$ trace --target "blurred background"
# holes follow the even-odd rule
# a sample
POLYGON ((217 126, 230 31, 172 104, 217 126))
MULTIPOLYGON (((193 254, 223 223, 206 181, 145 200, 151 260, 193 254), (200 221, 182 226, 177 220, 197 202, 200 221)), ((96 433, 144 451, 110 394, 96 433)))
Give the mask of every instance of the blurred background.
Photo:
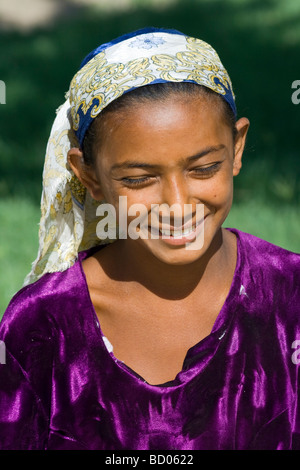
POLYGON ((207 41, 217 50, 232 80, 236 96, 239 117, 248 116, 251 124, 242 172, 235 180, 235 198, 232 210, 224 225, 238 228, 293 251, 300 252, 300 164, 300 106, 292 103, 292 83, 300 78, 300 0, 0 0, 0 78, 6 85, 5 92, 6 104, 0 105, 0 317, 14 293, 20 289, 37 253, 42 171, 46 144, 57 107, 64 102, 64 95, 83 58, 98 45, 122 34, 147 26, 174 28, 207 41))

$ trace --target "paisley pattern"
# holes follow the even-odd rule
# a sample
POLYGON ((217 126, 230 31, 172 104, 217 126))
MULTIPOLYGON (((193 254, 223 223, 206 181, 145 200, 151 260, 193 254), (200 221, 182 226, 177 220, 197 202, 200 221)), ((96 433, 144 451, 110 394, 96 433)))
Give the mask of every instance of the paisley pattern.
POLYGON ((39 250, 31 271, 25 280, 25 285, 35 281, 45 273, 62 271, 73 265, 77 258, 78 252, 108 242, 98 239, 96 232, 96 226, 99 220, 95 213, 99 203, 94 201, 73 173, 67 162, 67 154, 70 148, 81 146, 86 132, 93 119, 111 102, 132 89, 161 82, 178 82, 187 81, 203 85, 222 95, 236 113, 234 98, 231 81, 216 52, 211 46, 202 40, 186 36, 177 31, 151 28, 151 32, 142 30, 125 36, 123 40, 115 40, 106 45, 100 46, 99 52, 89 54, 88 59, 72 79, 65 103, 58 109, 47 146, 43 175, 43 189, 41 203, 41 217, 39 229, 39 250))

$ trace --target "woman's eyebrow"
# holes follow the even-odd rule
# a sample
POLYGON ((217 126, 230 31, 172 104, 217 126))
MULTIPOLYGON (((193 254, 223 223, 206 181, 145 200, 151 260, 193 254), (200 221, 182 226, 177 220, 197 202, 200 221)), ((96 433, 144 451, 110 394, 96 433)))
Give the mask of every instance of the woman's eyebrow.
POLYGON ((186 160, 189 162, 196 160, 210 153, 212 153, 220 150, 225 148, 225 144, 221 144, 216 146, 211 146, 204 149, 200 152, 194 155, 187 158, 186 160))
MULTIPOLYGON (((111 167, 111 171, 118 169, 129 169, 133 168, 146 169, 151 169, 160 167, 162 165, 138 162, 132 161, 125 161, 119 164, 115 164, 111 167)), ((225 148, 225 144, 219 144, 221 145, 207 147, 200 152, 192 156, 186 158, 184 161, 190 162, 198 159, 210 153, 215 152, 224 148, 225 148)))
POLYGON ((153 168, 158 166, 159 165, 155 165, 146 163, 137 162, 133 161, 126 161, 120 164, 116 164, 111 167, 111 171, 115 169, 130 168, 153 168))

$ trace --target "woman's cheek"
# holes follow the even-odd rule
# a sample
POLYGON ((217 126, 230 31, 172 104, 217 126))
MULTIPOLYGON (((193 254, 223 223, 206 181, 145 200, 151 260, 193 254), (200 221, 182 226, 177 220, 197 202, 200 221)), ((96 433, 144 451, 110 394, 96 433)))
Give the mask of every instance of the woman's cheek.
POLYGON ((195 198, 196 198, 203 203, 207 203, 208 205, 213 204, 221 205, 231 196, 232 190, 232 184, 225 177, 220 175, 209 179, 200 181, 193 191, 195 198))

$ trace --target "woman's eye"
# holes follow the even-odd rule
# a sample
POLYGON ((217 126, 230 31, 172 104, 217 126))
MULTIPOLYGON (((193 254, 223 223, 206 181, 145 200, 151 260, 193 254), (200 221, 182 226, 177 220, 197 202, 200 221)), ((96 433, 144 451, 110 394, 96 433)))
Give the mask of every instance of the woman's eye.
POLYGON ((129 186, 135 186, 142 185, 150 181, 150 177, 146 176, 145 177, 135 178, 122 178, 122 182, 129 186))
POLYGON ((209 176, 219 170, 221 163, 222 162, 218 162, 214 164, 206 167, 200 167, 191 169, 191 171, 200 176, 209 176))

